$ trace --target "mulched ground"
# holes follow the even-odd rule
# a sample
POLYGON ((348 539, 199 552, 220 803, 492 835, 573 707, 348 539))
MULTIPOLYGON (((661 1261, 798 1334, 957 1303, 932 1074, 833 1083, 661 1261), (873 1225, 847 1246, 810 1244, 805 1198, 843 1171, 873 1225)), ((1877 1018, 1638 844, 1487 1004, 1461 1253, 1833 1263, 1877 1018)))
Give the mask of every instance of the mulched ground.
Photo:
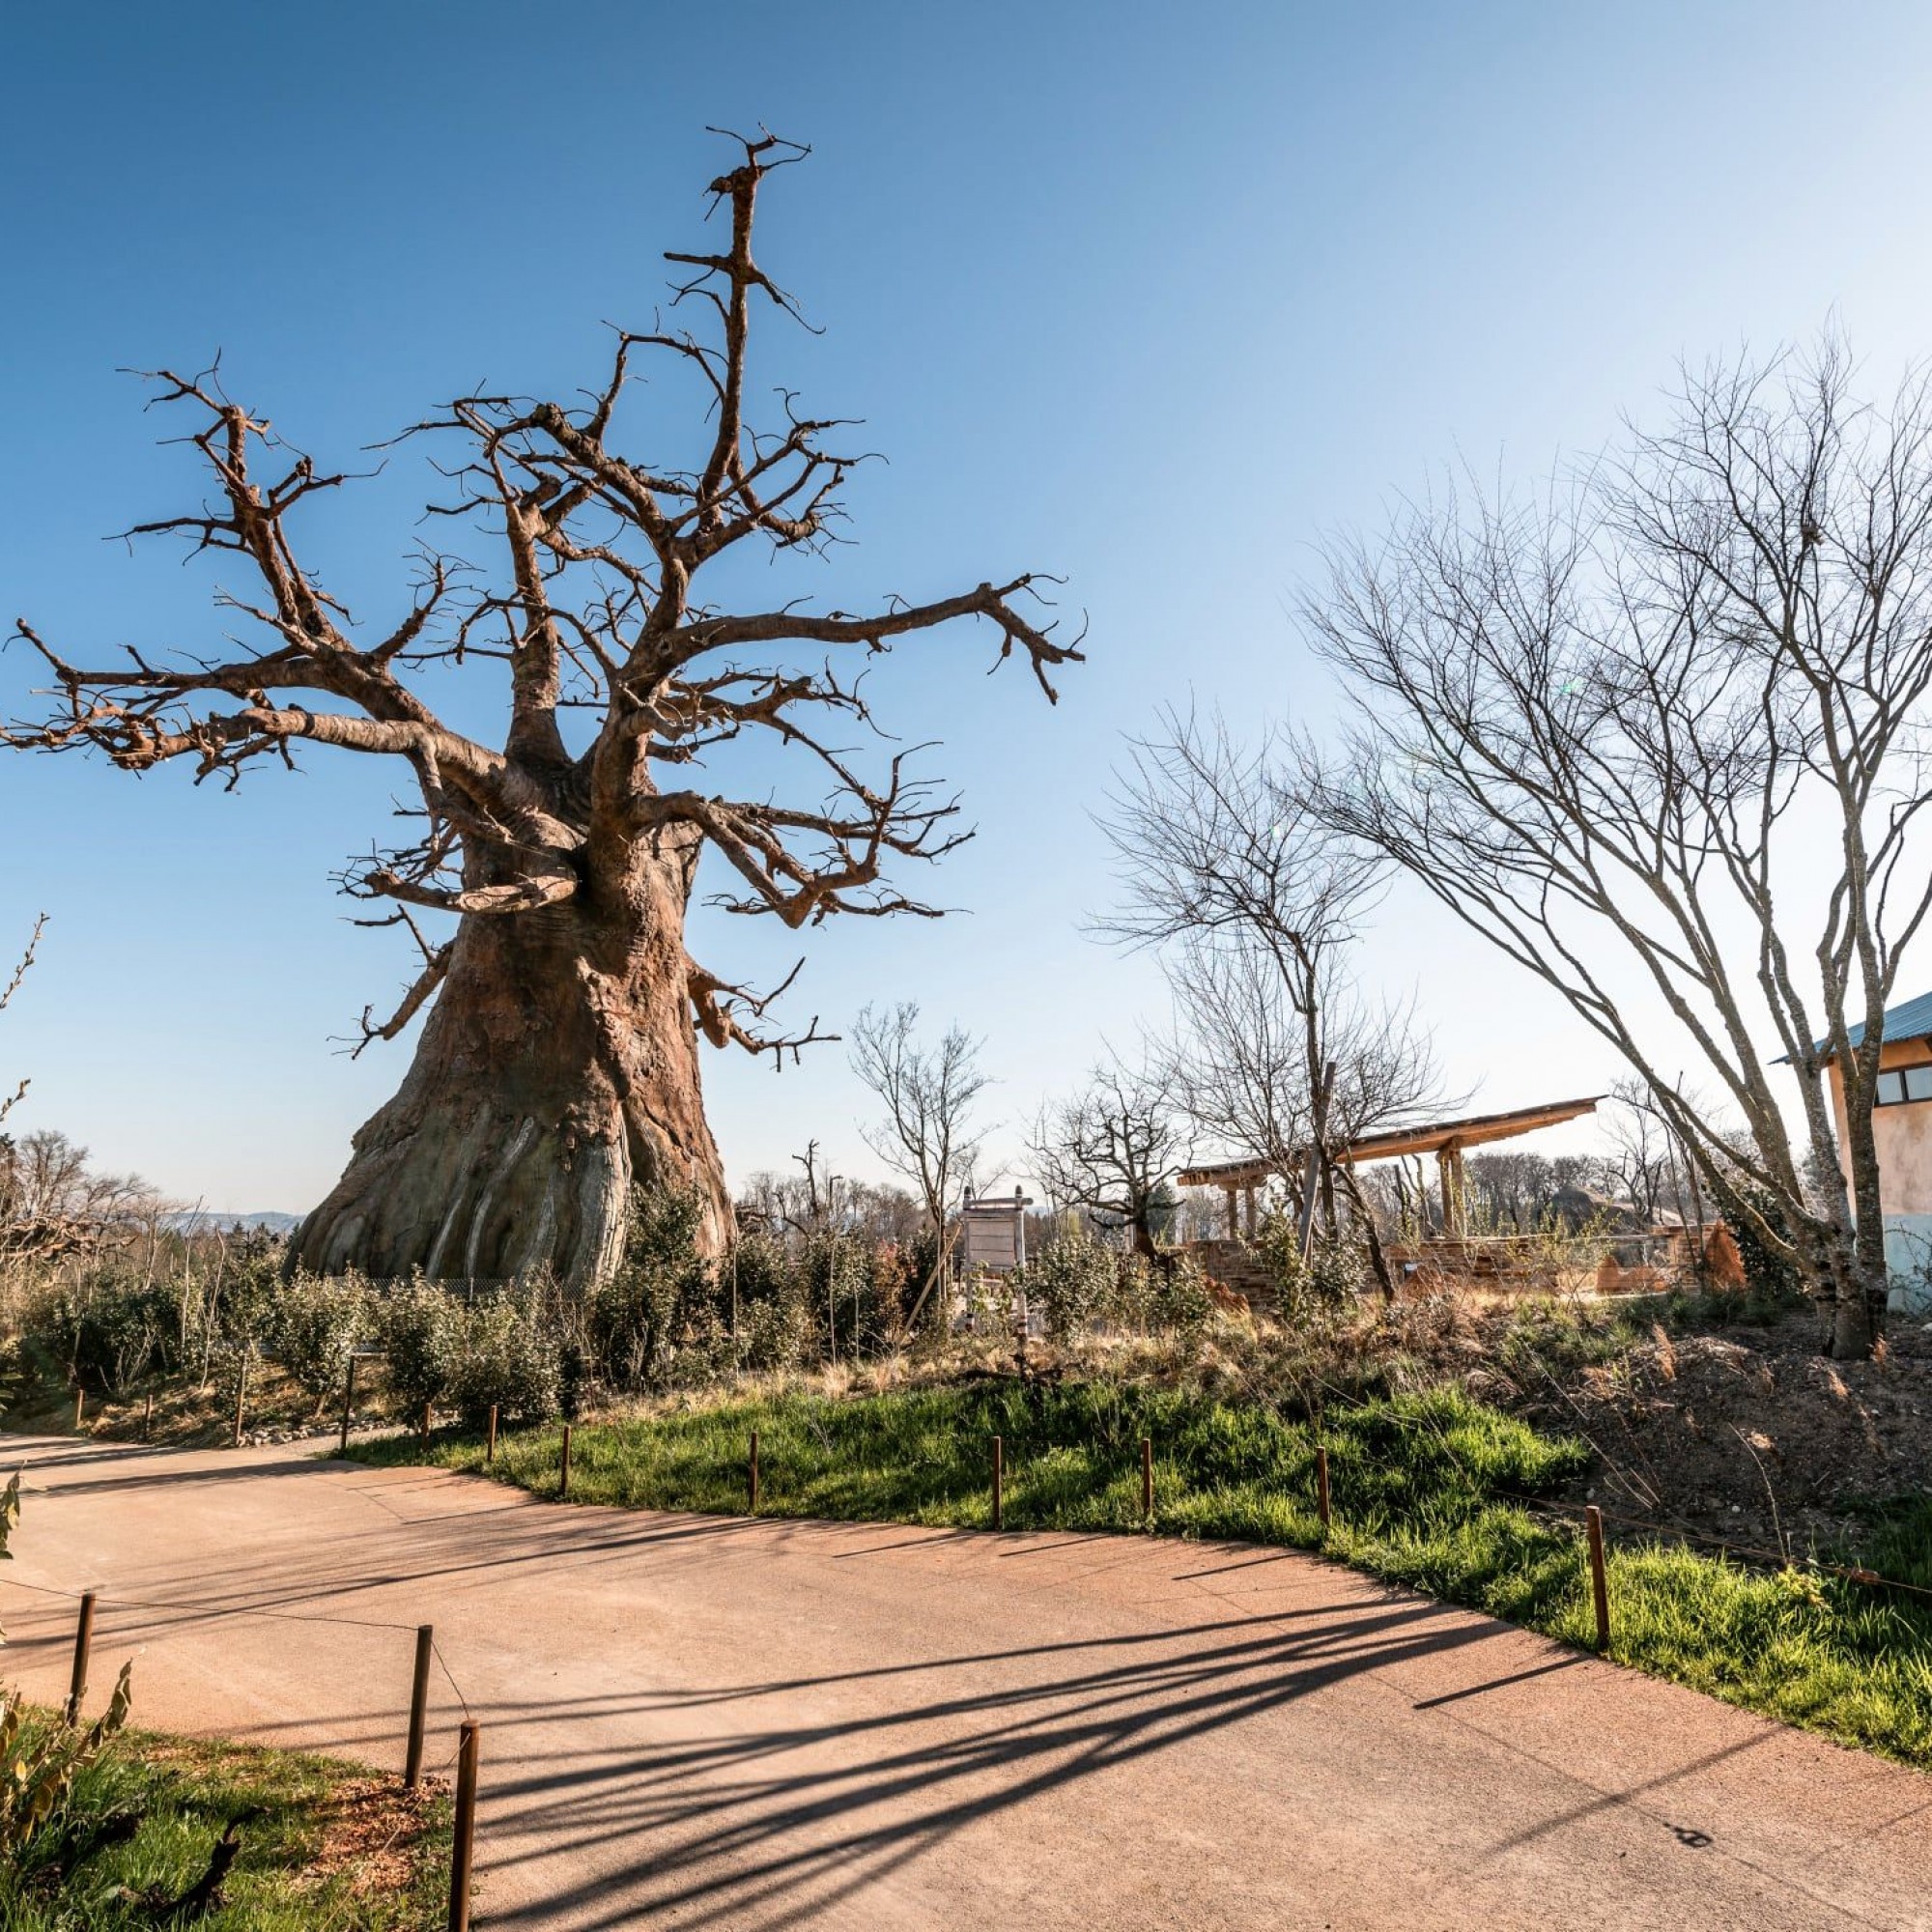
POLYGON ((1932 1492, 1932 1323, 1894 1316, 1879 1359, 1834 1363, 1822 1354, 1817 1318, 1798 1312, 1769 1326, 1742 1325, 1673 1337, 1659 1327, 1622 1360, 1521 1390, 1519 1410, 1589 1440, 1597 1455, 1587 1493, 1608 1513, 1800 1555, 1855 1541, 1861 1504, 1932 1492))

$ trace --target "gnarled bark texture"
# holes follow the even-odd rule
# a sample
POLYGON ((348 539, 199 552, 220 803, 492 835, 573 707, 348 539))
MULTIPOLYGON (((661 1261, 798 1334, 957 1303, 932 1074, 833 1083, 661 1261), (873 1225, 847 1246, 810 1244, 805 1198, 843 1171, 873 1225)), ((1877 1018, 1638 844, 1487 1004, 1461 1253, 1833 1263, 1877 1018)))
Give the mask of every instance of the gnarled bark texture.
POLYGON ((705 1244, 715 1251, 727 1242, 732 1217, 721 1160, 705 1118, 682 947, 687 867, 646 860, 615 905, 586 894, 509 919, 470 916, 459 926, 446 976, 401 1091, 357 1132, 348 1170, 294 1238, 293 1260, 320 1273, 357 1267, 384 1278, 420 1269, 434 1279, 505 1280, 548 1267, 565 1287, 580 1291, 606 1277, 620 1257, 634 1185, 696 1186, 706 1201, 705 1244))

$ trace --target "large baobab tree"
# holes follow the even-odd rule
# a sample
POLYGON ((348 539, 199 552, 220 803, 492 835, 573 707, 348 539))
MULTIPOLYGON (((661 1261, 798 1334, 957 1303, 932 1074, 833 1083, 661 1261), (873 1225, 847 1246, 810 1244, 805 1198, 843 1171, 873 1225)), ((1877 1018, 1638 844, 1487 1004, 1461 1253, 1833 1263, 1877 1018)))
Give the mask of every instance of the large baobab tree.
POLYGON ((309 502, 347 481, 289 448, 211 377, 156 379, 159 403, 185 413, 214 488, 203 509, 138 526, 238 558, 255 587, 218 599, 256 639, 236 657, 134 655, 106 669, 82 668, 27 623, 17 635, 43 658, 58 698, 50 714, 8 729, 9 743, 51 750, 96 748, 132 773, 180 759, 223 783, 314 745, 406 765, 420 795, 414 841, 352 865, 343 885, 418 936, 422 969, 392 1017, 364 1016, 362 1039, 392 1037, 433 1000, 407 1080, 356 1136, 345 1175, 298 1234, 293 1253, 312 1268, 501 1279, 546 1264, 577 1286, 603 1276, 621 1250, 633 1184, 667 1179, 701 1188, 714 1245, 728 1234, 729 1205, 701 1097, 696 1038, 779 1055, 802 1042, 762 1029, 763 1000, 687 954, 686 915, 707 849, 730 882, 723 903, 800 929, 838 913, 927 912, 889 879, 894 862, 935 860, 960 841, 955 807, 895 751, 868 774, 841 740, 872 723, 859 676, 842 666, 960 618, 982 619, 1053 697, 1049 669, 1081 654, 1054 637, 1027 574, 861 613, 788 604, 738 612, 704 600, 703 573, 745 545, 811 553, 827 542, 853 462, 841 423, 803 415, 786 396, 769 431, 748 420, 748 353, 754 307, 793 306, 753 255, 753 209, 768 175, 805 151, 764 136, 710 186, 729 228, 713 252, 668 254, 682 274, 667 325, 618 335, 601 385, 578 402, 467 394, 408 433, 450 447, 453 498, 435 507, 483 527, 498 563, 485 571, 431 552, 408 612, 365 630, 301 555, 298 530, 309 502), (819 774, 799 803, 715 793, 695 781, 709 758, 762 732, 819 774), (686 457, 639 448, 632 375, 647 357, 684 373, 704 409, 686 457), (460 666, 502 679, 509 713, 500 745, 468 734, 430 707, 421 672, 460 666), (421 910, 455 916, 447 938, 418 927, 421 910))

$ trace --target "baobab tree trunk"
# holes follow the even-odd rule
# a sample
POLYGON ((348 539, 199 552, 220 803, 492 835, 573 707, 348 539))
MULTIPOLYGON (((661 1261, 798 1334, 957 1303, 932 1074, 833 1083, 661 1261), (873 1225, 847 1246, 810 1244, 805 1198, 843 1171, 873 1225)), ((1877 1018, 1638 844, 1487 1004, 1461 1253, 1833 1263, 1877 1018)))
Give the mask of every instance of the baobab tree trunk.
POLYGON ((732 1216, 720 1158, 704 1117, 682 930, 689 867, 674 859, 641 858, 613 894, 587 886, 565 903, 507 917, 469 915, 458 928, 449 969, 401 1091, 357 1132, 348 1170, 292 1242, 291 1263, 328 1274, 354 1266, 381 1278, 421 1269, 433 1279, 506 1280, 548 1267, 564 1287, 580 1293, 606 1278, 620 1259, 636 1185, 696 1185, 706 1200, 703 1241, 714 1252, 727 1242, 732 1216))

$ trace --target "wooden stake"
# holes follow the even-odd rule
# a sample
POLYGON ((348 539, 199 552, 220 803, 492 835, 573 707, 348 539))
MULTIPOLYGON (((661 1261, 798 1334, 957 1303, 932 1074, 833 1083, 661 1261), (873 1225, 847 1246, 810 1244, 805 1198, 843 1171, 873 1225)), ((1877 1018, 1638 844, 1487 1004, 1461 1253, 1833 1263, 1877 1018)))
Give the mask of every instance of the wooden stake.
POLYGON ((1152 1445, 1150 1438, 1142 1438, 1141 1445, 1142 1509, 1144 1518, 1151 1521, 1153 1514, 1153 1475, 1152 1445))
POLYGON ((241 1358, 233 1436, 233 1446, 241 1446, 243 1432, 247 1371, 247 1358, 245 1351, 241 1358))
POLYGON ((470 1896, 473 1863, 473 1844, 480 1750, 480 1730, 475 1720, 466 1720, 461 1724, 447 1921, 448 1932, 468 1932, 470 1924, 470 1896))
POLYGON ((1327 1451, 1323 1445, 1316 1448, 1316 1466, 1318 1512, 1324 1533, 1328 1530, 1331 1520, 1329 1479, 1327 1451))
POLYGON ((84 1412, 84 1389, 76 1387, 75 1392, 73 1428, 77 1433, 82 1429, 84 1412))
POLYGON ((417 1628, 405 1774, 405 1788, 415 1789, 420 1782, 433 1645, 433 1625, 424 1625, 417 1628))
POLYGON ((993 1460, 992 1528, 997 1531, 1003 1528, 1003 1490, 1004 1468, 1003 1436, 996 1435, 992 1437, 993 1460))
POLYGON ((151 1441, 154 1405, 154 1398, 151 1391, 146 1397, 142 1429, 142 1441, 151 1441))
POLYGON ((97 1600, 96 1593, 88 1592, 82 1597, 72 1658, 70 1693, 65 1708, 65 1720, 70 1726, 78 1723, 87 1683, 97 1600))
POLYGON ((432 1403, 426 1400, 423 1406, 420 1428, 420 1437, 423 1448, 427 1449, 430 1443, 432 1429, 432 1403))
POLYGON ((1609 1649, 1610 1631, 1605 1559, 1601 1511, 1596 1505, 1589 1505, 1585 1510, 1586 1538, 1592 1588, 1597 1648, 1600 1652, 1609 1649))
POLYGON ((498 1406, 494 1404, 489 1407, 486 1442, 486 1466, 493 1466, 497 1446, 498 1424, 498 1406))
POLYGON ((760 1490, 759 1433, 753 1429, 750 1435, 749 1467, 749 1490, 751 1514, 755 1515, 759 1510, 760 1490))
POLYGON ((566 1422, 562 1429, 560 1465, 559 1497, 566 1497, 569 1492, 571 1468, 572 1426, 566 1422))
POLYGON ((355 1394, 356 1356, 352 1352, 349 1356, 345 1390, 345 1397, 340 1438, 340 1453, 346 1456, 349 1449, 355 1394))

